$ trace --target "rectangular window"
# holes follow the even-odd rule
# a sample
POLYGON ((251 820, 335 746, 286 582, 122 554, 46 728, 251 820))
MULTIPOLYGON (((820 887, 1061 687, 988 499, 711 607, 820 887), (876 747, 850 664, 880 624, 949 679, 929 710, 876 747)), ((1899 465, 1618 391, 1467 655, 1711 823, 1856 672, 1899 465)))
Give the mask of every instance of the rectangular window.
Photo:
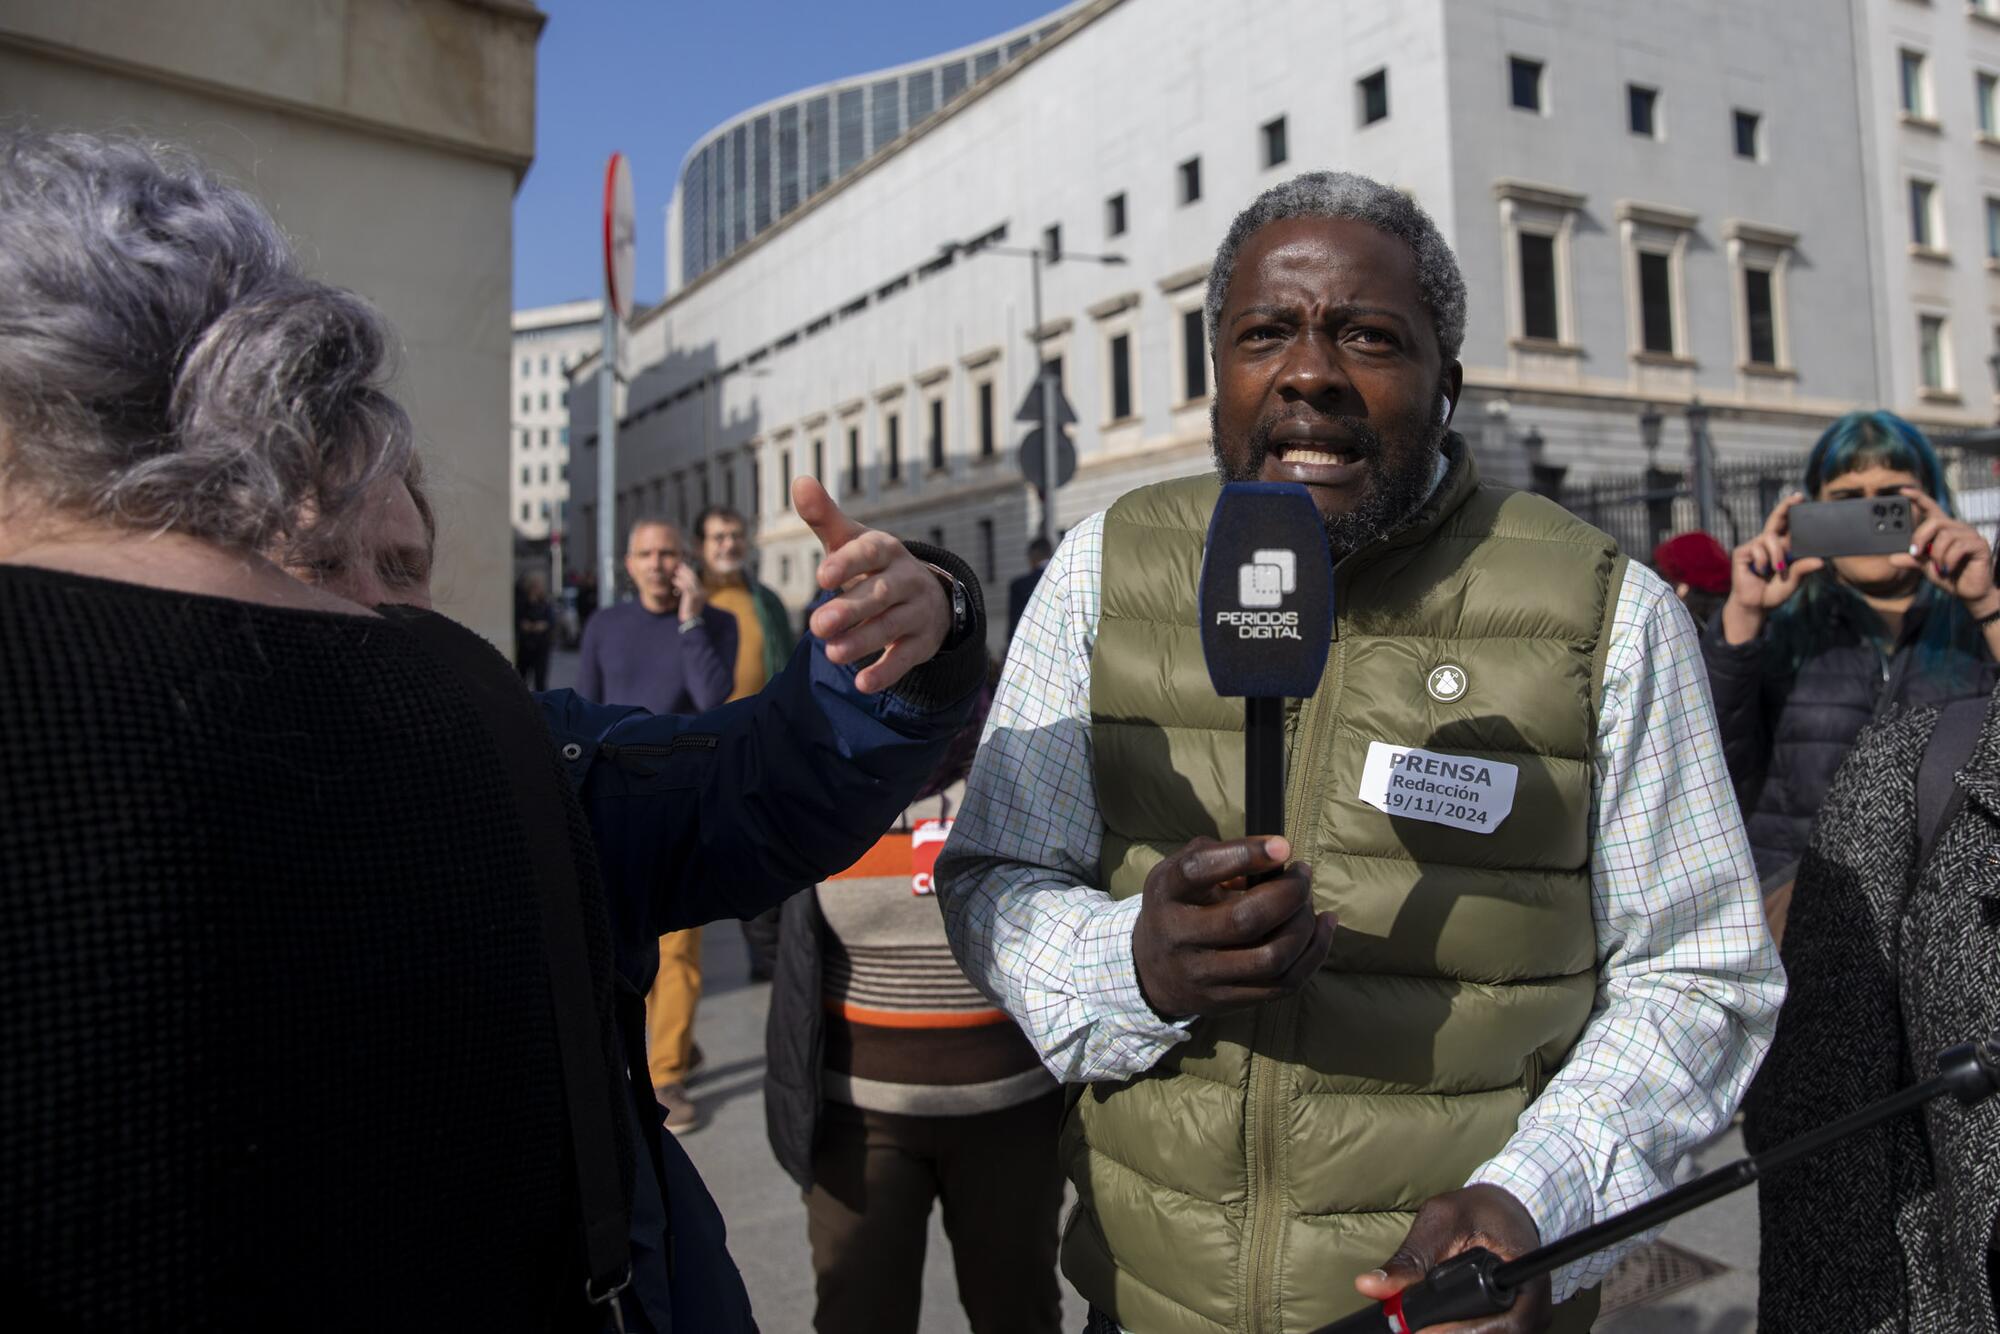
POLYGON ((521 362, 520 372, 523 377, 527 376, 531 374, 531 358, 524 357, 521 362))
POLYGON ((944 400, 936 397, 929 402, 929 430, 928 451, 930 468, 934 471, 942 471, 946 465, 944 400))
POLYGON ((805 142, 808 194, 816 194, 830 182, 832 173, 832 141, 830 107, 827 97, 818 97, 806 104, 805 119, 805 142))
POLYGON ((2000 261, 2000 198, 1989 196, 1985 198, 1986 256, 1990 261, 2000 261))
POLYGON ((1746 267, 1744 271, 1744 289, 1749 363, 1762 366, 1775 366, 1777 362, 1773 276, 1771 270, 1746 267))
POLYGON ((898 137, 901 131, 901 84, 899 80, 886 80, 873 85, 871 90, 872 134, 871 151, 877 151, 898 137))
POLYGON ((1935 216, 1936 189, 1933 182, 1912 178, 1909 183, 1909 212, 1912 244, 1929 249, 1940 249, 1935 216))
POLYGON ((780 217, 787 215, 797 207, 800 201, 799 179, 800 145, 799 106, 793 105, 779 109, 777 120, 777 187, 778 213, 780 217))
POLYGON ((532 431, 524 429, 520 433, 520 447, 525 449, 530 446, 532 438, 532 431))
POLYGON ((520 400, 520 410, 524 413, 532 411, 532 397, 528 394, 522 394, 520 400))
POLYGON ((894 484, 900 480, 900 417, 892 414, 887 417, 885 423, 885 478, 887 483, 894 484))
POLYGON ((550 432, 548 428, 540 428, 539 436, 540 436, 539 442, 542 447, 546 448, 550 443, 550 432))
POLYGON ((912 128, 930 116, 935 108, 935 86, 933 70, 926 69, 920 73, 907 76, 905 80, 907 123, 912 128))
POLYGON ((941 97, 943 102, 949 103, 955 100, 965 92, 968 81, 968 74, 965 62, 961 60, 942 67, 941 80, 941 97))
POLYGON ((1658 138, 1657 105, 1658 93, 1656 89, 1634 84, 1628 86, 1628 128, 1632 134, 1650 138, 1658 138))
POLYGON ((539 469, 539 482, 545 485, 550 481, 549 468, 547 464, 542 464, 539 469))
POLYGON ((980 544, 982 579, 989 585, 997 581, 997 553, 994 521, 990 518, 982 518, 977 521, 980 544))
POLYGON ((1926 314, 1919 317, 1919 343, 1921 384, 1926 389, 1941 391, 1947 389, 1944 317, 1926 314))
POLYGON ((1203 397, 1207 392, 1207 358, 1205 316, 1202 308, 1198 307, 1182 312, 1182 342, 1183 400, 1190 401, 1203 397))
POLYGON ((763 495, 761 483, 761 461, 754 454, 750 461, 750 507, 753 518, 761 515, 763 507, 763 495))
POLYGON ((1126 211, 1126 196, 1122 192, 1109 197, 1105 204, 1105 229, 1107 237, 1116 237, 1124 234, 1127 228, 1126 211))
POLYGON ((1555 237, 1522 231, 1519 236, 1519 255, 1522 290, 1523 332, 1524 337, 1554 341, 1559 339, 1555 237))
POLYGON ((837 96, 836 122, 837 154, 836 176, 844 176, 856 166, 865 155, 864 90, 856 88, 840 91, 837 96))
POLYGON ((1113 336, 1109 341, 1108 352, 1110 367, 1110 415, 1112 421, 1122 421, 1131 416, 1133 411, 1131 377, 1130 336, 1122 333, 1113 336))
POLYGON ((824 438, 814 440, 812 446, 813 454, 812 475, 815 479, 824 482, 825 476, 824 438))
POLYGON ((849 428, 847 435, 847 470, 843 490, 844 494, 851 495, 859 494, 861 487, 861 465, 860 432, 859 428, 849 428))
POLYGON ((549 396, 545 391, 539 395, 539 409, 544 412, 549 411, 549 396))
POLYGON ((1001 52, 997 47, 977 54, 974 60, 974 80, 988 78, 999 68, 1001 52))
POLYGON ((995 425, 995 387, 992 381, 984 381, 978 387, 979 456, 983 459, 994 457, 996 448, 995 425))
POLYGON ((521 469, 520 484, 524 486, 528 485, 531 480, 531 467, 525 464, 521 469))
POLYGON ((1187 160, 1180 164, 1178 170, 1179 202, 1184 205, 1197 201, 1201 198, 1201 172, 1199 156, 1187 160))
POLYGON ((539 360, 539 365, 540 375, 547 376, 550 372, 550 358, 546 355, 542 355, 539 360))
POLYGON ((1043 256, 1045 261, 1052 264, 1060 261, 1062 257, 1061 225, 1050 225, 1043 230, 1043 256))
POLYGON ((1761 159, 1760 140, 1761 116, 1757 113, 1738 109, 1733 112, 1734 147, 1736 156, 1748 160, 1756 161, 1761 159))
POLYGON ((567 446, 569 442, 568 429, 566 425, 558 429, 559 443, 564 446, 567 446))
POLYGON ((1645 351, 1671 355, 1675 350, 1671 294, 1671 260, 1667 254, 1641 251, 1638 256, 1638 267, 1642 344, 1645 351))
POLYGON ((738 125, 729 137, 730 152, 731 218, 733 229, 733 246, 740 246, 748 241, 750 234, 749 125, 738 125))
POLYGON ((1513 55, 1509 60, 1511 105, 1516 108, 1539 113, 1543 109, 1542 88, 1543 63, 1539 61, 1513 55))
POLYGON ((1288 160, 1287 124, 1285 117, 1281 116, 1261 126, 1264 162, 1266 169, 1281 165, 1288 160))
POLYGON ((1975 76, 1975 108, 1977 127, 1980 134, 1990 137, 2000 136, 2000 76, 1982 71, 1975 76))
POLYGON ((773 217, 772 158, 772 119, 767 115, 757 119, 752 126, 752 173, 750 187, 753 192, 753 230, 759 233, 769 228, 773 217))
POLYGON ((523 501, 521 505, 520 510, 520 514, 521 522, 525 523, 529 521, 531 516, 531 511, 530 502, 523 501))
POLYGON ((1926 85, 1926 58, 1923 53, 1904 48, 1899 53, 1899 82, 1901 110, 1909 117, 1927 120, 1929 104, 1926 85))
POLYGON ((1359 123, 1365 128, 1389 117, 1389 105, 1386 67, 1364 77, 1357 82, 1359 123))

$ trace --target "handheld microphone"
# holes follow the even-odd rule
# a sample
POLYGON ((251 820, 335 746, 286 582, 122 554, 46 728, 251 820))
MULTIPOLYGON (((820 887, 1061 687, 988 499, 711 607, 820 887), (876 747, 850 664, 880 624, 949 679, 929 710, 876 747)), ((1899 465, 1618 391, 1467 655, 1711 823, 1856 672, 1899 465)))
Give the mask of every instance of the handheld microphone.
POLYGON ((1304 485, 1292 483, 1232 482, 1223 487, 1208 529, 1200 589, 1200 622, 1204 656, 1213 687, 1220 697, 1245 697, 1245 835, 1284 833, 1283 701, 1315 693, 1328 655, 1334 620, 1334 578, 1323 522, 1304 485))

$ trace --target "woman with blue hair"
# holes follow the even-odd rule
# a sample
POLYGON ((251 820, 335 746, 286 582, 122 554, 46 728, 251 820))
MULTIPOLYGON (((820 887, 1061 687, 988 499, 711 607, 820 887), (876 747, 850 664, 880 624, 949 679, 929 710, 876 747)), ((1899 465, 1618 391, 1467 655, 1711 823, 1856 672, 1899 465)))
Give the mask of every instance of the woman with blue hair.
POLYGON ((1990 545, 1974 528, 1958 519, 1937 456, 1921 432, 1894 413, 1875 411, 1847 413, 1822 434, 1807 458, 1804 490, 1787 496, 1774 508, 1762 530, 1732 552, 1730 593, 1704 636, 1704 649, 1731 776, 1742 804, 1758 870, 1768 883, 1788 882, 1832 778, 1863 726, 1893 707, 1990 692, 2000 651, 2000 591, 1996 591, 1990 545), (1789 514, 1797 504, 1872 496, 1909 496, 1915 524, 1910 550, 1889 555, 1790 559, 1789 514))

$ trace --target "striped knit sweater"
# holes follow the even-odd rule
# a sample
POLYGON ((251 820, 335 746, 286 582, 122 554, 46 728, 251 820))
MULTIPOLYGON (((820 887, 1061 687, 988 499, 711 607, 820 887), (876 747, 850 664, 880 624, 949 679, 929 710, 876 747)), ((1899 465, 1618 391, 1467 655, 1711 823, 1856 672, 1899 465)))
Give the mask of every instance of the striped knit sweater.
POLYGON ((1056 1087, 1017 1025, 967 981, 950 952, 938 904, 931 894, 914 886, 917 865, 931 863, 942 840, 918 822, 946 803, 930 799, 909 814, 916 831, 886 834, 857 865, 817 887, 818 903, 827 926, 821 997, 828 1016, 821 1092, 829 1100, 877 1111, 924 1116, 973 1115, 1030 1101, 1056 1087))

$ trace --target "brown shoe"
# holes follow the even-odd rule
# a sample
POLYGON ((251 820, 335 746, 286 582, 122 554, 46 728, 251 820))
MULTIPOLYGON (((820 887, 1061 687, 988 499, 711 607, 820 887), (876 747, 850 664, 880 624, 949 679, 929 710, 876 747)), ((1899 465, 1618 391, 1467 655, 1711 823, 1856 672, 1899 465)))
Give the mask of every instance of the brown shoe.
POLYGON ((681 1083, 655 1088, 656 1098, 663 1115, 663 1125, 670 1132, 676 1135, 688 1134, 701 1126, 701 1118, 694 1103, 687 1096, 681 1083))

